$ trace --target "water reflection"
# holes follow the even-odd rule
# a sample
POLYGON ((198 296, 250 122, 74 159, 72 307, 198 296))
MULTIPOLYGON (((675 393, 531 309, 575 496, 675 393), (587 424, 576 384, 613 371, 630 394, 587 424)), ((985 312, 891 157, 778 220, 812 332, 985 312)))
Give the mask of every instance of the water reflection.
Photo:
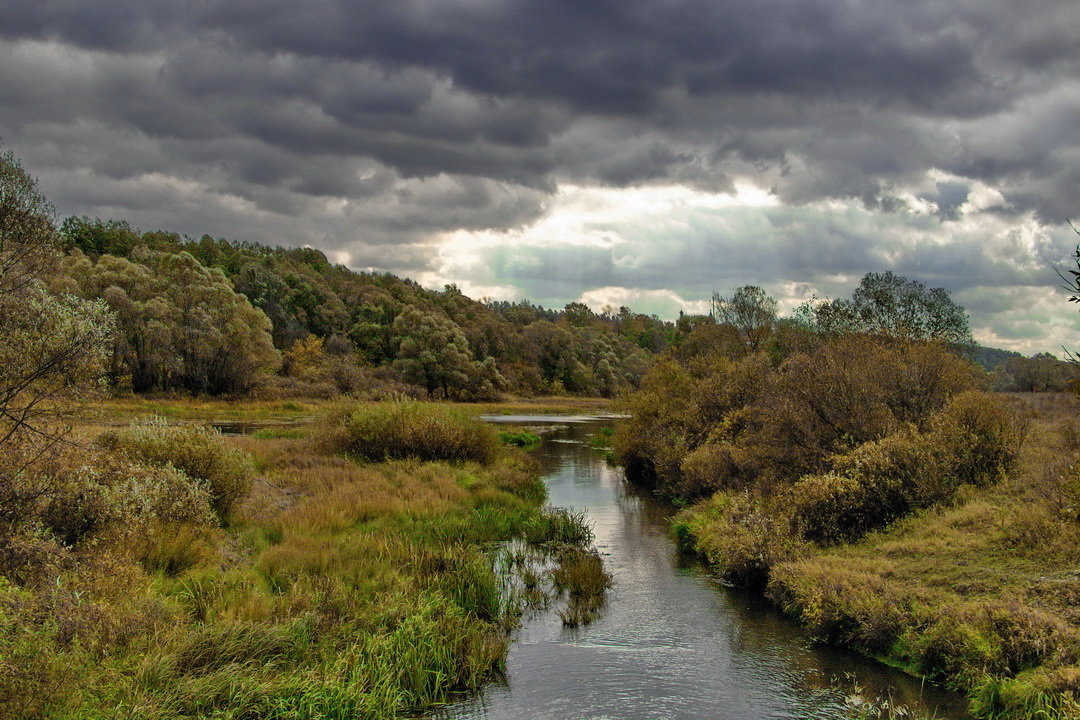
POLYGON ((667 532, 670 508, 628 485, 620 471, 607 465, 585 442, 602 424, 576 417, 546 434, 536 453, 545 470, 551 504, 585 511, 595 530, 596 542, 617 582, 605 610, 591 626, 574 629, 563 628, 553 608, 525 621, 508 656, 506 684, 491 686, 478 696, 443 708, 430 717, 442 719, 638 719, 725 718, 744 720, 772 718, 836 718, 843 702, 836 678, 853 673, 864 688, 923 704, 941 717, 963 718, 957 698, 923 689, 908 677, 851 655, 811 645, 802 631, 763 603, 758 595, 724 587, 713 580, 705 568, 678 553, 667 532))

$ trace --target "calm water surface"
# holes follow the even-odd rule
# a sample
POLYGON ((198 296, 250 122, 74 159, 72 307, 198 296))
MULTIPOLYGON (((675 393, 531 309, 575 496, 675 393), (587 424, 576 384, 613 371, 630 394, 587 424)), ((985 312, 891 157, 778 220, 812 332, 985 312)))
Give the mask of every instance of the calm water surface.
POLYGON ((608 466, 586 442, 606 421, 574 416, 560 419, 517 417, 512 421, 543 426, 543 444, 535 452, 544 467, 550 504, 585 512, 616 584, 599 619, 585 628, 564 629, 554 607, 524 621, 508 656, 506 680, 465 701, 443 707, 429 717, 433 719, 550 720, 620 719, 663 720, 709 718, 737 720, 838 717, 848 673, 856 676, 860 685, 874 693, 887 694, 945 718, 964 718, 960 699, 920 685, 906 676, 855 656, 812 645, 804 633, 754 595, 717 584, 702 565, 680 555, 668 534, 669 508, 627 483, 619 469, 608 466))

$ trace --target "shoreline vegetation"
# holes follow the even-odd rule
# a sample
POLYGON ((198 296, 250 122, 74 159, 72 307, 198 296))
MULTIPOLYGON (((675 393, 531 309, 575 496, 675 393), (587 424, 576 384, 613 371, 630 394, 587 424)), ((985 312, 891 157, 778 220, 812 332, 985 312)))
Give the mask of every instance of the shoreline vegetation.
MULTIPOLYGON (((1080 716, 1080 447, 1079 401, 1073 394, 989 393, 987 376, 946 342, 848 331, 817 331, 797 337, 774 326, 772 338, 753 350, 731 328, 714 327, 657 360, 634 391, 616 407, 631 417, 616 426, 614 455, 631 477, 684 506, 672 525, 681 546, 704 557, 725 582, 753 588, 807 628, 817 640, 856 651, 967 695, 972 716, 1005 720, 1074 720, 1080 716)), ((856 704, 859 717, 885 717, 871 704, 856 704)))
POLYGON ((411 402, 339 405, 299 437, 225 437, 203 426, 153 421, 107 431, 99 438, 82 437, 94 451, 63 460, 52 477, 64 490, 38 517, 39 536, 23 536, 22 578, 0 583, 0 652, 5 668, 0 684, 0 718, 389 718, 442 701, 453 691, 475 690, 501 672, 511 630, 527 608, 565 596, 573 623, 588 622, 588 610, 599 607, 611 577, 589 564, 591 533, 580 516, 543 506, 546 491, 528 454, 500 443, 494 428, 451 406, 411 402), (540 562, 500 561, 513 540, 540 562), (50 544, 41 529, 63 540, 50 544))

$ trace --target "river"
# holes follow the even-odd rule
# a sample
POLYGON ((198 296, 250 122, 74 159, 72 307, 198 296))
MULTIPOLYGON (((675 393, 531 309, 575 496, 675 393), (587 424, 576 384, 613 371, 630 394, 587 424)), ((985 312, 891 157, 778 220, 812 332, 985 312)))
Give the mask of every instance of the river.
POLYGON ((667 720, 686 719, 749 720, 839 717, 853 678, 869 694, 892 697, 939 718, 964 718, 963 703, 958 697, 920 684, 908 676, 858 656, 813 644, 802 630, 753 593, 728 588, 714 580, 702 564, 679 553, 668 533, 669 507, 628 483, 619 469, 608 464, 587 442, 608 420, 580 417, 521 417, 488 419, 542 427, 543 443, 534 452, 542 464, 551 505, 584 511, 594 530, 597 544, 616 583, 597 621, 582 628, 564 628, 554 607, 525 619, 508 654, 506 681, 490 685, 480 694, 443 707, 427 716, 431 720, 667 720))

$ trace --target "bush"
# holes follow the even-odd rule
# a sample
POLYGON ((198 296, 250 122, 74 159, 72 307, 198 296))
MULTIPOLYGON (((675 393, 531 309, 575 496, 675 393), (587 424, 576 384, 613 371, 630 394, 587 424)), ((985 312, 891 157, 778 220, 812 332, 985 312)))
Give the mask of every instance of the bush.
POLYGON ((146 465, 123 459, 98 458, 97 464, 54 469, 47 482, 51 492, 44 496, 39 512, 39 520, 65 545, 72 546, 89 536, 107 529, 132 531, 154 521, 205 524, 212 520, 211 499, 208 489, 175 467, 146 465))
POLYGON ((931 419, 931 431, 939 436, 947 449, 950 468, 960 481, 982 486, 996 481, 1003 477, 1014 465, 1027 430, 1027 424, 998 397, 986 393, 966 392, 953 397, 944 409, 931 419))
POLYGON ((222 521, 226 521, 235 507, 250 491, 253 468, 249 456, 244 452, 226 447, 219 432, 209 427, 189 425, 183 426, 170 426, 161 421, 151 421, 122 430, 107 433, 99 440, 104 447, 130 459, 160 466, 171 465, 205 487, 214 511, 222 521))
POLYGON ((499 453, 501 445, 494 430, 479 420, 455 408, 418 402, 364 404, 346 413, 326 439, 336 451, 371 461, 412 458, 428 461, 472 461, 488 463, 499 453))
POLYGON ((808 475, 797 481, 784 495, 786 508, 790 516, 793 528, 803 539, 822 544, 832 544, 855 540, 867 532, 906 514, 910 507, 902 490, 893 479, 879 476, 848 476, 835 474, 808 475))
POLYGON ((695 499, 706 497, 718 490, 739 488, 745 485, 738 460, 740 450, 730 442, 704 444, 687 454, 681 461, 681 480, 676 489, 678 496, 688 499, 695 499))
POLYGON ((687 528, 683 535, 692 535, 695 539, 693 549, 705 556, 726 581, 745 586, 762 586, 767 583, 772 567, 781 562, 797 558, 805 552, 805 545, 791 530, 789 520, 767 506, 761 499, 744 492, 719 492, 710 499, 678 514, 675 525, 687 528))

